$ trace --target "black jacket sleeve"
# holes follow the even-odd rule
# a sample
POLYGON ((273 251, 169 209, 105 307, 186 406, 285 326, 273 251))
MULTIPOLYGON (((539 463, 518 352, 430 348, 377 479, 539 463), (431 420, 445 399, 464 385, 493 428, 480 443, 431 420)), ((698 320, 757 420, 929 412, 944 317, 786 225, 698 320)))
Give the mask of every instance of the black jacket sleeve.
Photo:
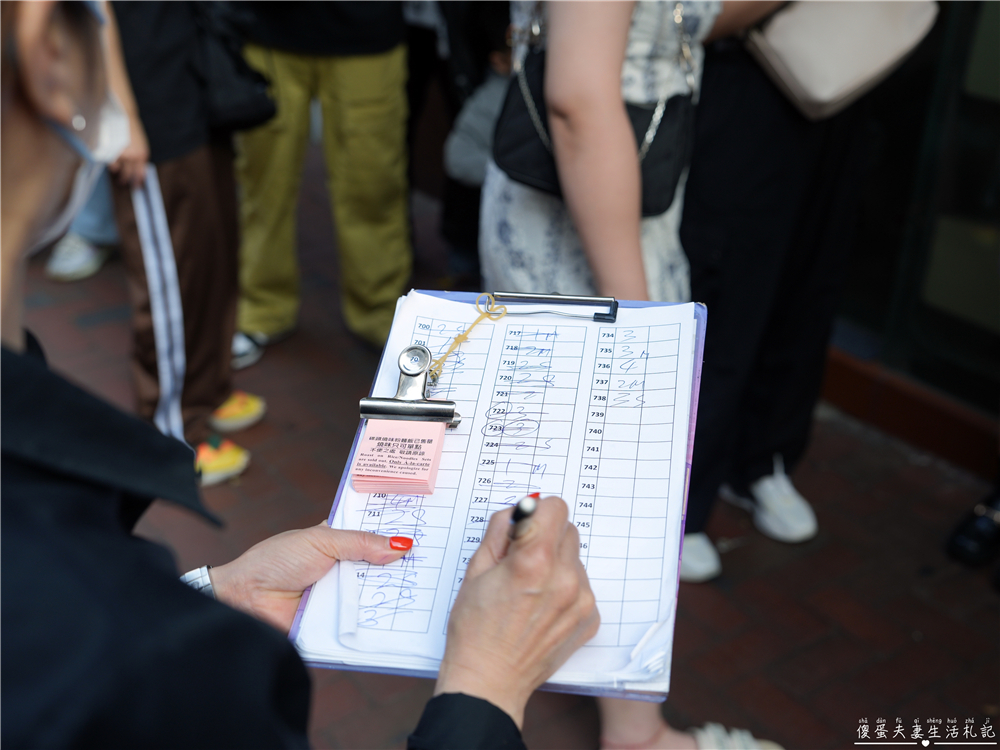
POLYGON ((486 700, 458 693, 435 696, 427 704, 417 727, 408 738, 407 750, 526 750, 519 730, 509 715, 486 700))

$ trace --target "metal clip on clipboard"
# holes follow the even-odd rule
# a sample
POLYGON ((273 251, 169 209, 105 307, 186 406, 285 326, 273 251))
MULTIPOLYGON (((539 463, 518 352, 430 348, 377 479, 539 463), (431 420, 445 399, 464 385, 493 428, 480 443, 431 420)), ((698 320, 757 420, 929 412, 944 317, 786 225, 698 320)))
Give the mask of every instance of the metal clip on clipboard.
POLYGON ((360 417, 366 419, 379 419, 417 421, 444 422, 451 428, 457 427, 461 420, 454 401, 436 400, 428 399, 426 393, 429 371, 432 361, 432 353, 423 345, 412 345, 402 351, 398 360, 400 375, 396 395, 391 398, 378 398, 368 397, 360 399, 360 417))
MULTIPOLYGON (((360 400, 360 416, 365 419, 380 419, 418 421, 445 422, 449 428, 457 427, 461 420, 454 401, 428 399, 426 393, 432 362, 432 353, 423 345, 412 345, 402 351, 398 360, 400 375, 396 396, 389 398, 366 397, 360 400)), ((559 305, 607 306, 608 311, 589 314, 570 313, 556 310, 520 311, 505 309, 505 314, 514 315, 553 314, 568 317, 589 319, 598 322, 616 323, 619 302, 613 297, 599 297, 553 294, 537 294, 498 292, 492 295, 494 302, 541 303, 553 303, 559 305)))
POLYGON ((588 319, 598 322, 616 323, 619 304, 615 297, 601 297, 554 294, 536 294, 505 292, 494 292, 493 296, 497 303, 508 302, 531 303, 551 303, 563 305, 607 306, 609 311, 589 314, 570 313, 556 310, 520 311, 507 309, 507 315, 513 315, 553 314, 568 317, 588 319))

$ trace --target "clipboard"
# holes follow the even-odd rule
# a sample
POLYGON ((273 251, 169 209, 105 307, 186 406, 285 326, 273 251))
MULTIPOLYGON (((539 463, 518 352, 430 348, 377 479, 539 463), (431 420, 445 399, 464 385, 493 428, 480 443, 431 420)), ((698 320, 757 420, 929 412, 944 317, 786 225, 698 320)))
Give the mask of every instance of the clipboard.
MULTIPOLYGON (((553 313, 563 318, 584 319, 610 327, 619 325, 617 318, 621 311, 675 306, 669 303, 618 301, 611 298, 563 297, 559 295, 510 295, 498 293, 496 298, 509 306, 509 315, 520 322, 540 313, 553 313), (595 308, 596 312, 580 312, 582 306, 595 308), (546 309, 537 309, 542 304, 546 309), (518 317, 526 312, 525 318, 518 317)), ((686 510, 703 358, 707 310, 704 305, 694 304, 693 312, 694 329, 689 407, 686 428, 686 444, 680 529, 682 536, 686 510)), ((545 685, 540 689, 572 693, 620 697, 651 701, 664 701, 669 688, 669 663, 662 681, 646 681, 637 684, 624 681, 611 685, 598 686, 555 683, 545 685)), ((344 664, 310 658, 304 654, 305 662, 311 666, 430 678, 436 678, 436 670, 367 664, 344 664)), ((412 292, 433 300, 441 300, 473 307, 477 294, 460 292, 418 291, 412 292)), ((297 644, 314 587, 310 587, 303 595, 288 637, 297 644)), ((328 522, 333 524, 349 486, 346 468, 334 498, 328 522)), ((377 372, 384 373, 399 353, 385 349, 377 372)), ((351 465, 364 429, 363 419, 359 425, 347 464, 351 465)), ((669 619, 660 623, 672 636, 675 613, 672 609, 669 619)), ((397 322, 402 304, 409 296, 397 305, 397 322)), ((374 383, 369 397, 375 397, 376 387, 374 383)), ((676 598, 676 578, 672 584, 676 598)))

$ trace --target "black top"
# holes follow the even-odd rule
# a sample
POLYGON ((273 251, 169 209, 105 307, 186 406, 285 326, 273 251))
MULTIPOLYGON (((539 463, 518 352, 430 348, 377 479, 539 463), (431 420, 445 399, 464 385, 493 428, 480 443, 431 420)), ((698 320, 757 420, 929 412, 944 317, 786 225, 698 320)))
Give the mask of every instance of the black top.
POLYGON ((209 139, 208 115, 195 11, 191 2, 116 0, 112 3, 119 29, 126 67, 150 147, 152 162, 158 163, 182 156, 207 143, 209 139))
POLYGON ((485 700, 458 693, 440 695, 431 699, 426 706, 418 726, 408 738, 407 750, 468 750, 474 748, 478 750, 526 750, 521 735, 516 725, 509 715, 485 700))
POLYGON ((130 533, 132 525, 153 498, 161 497, 212 519, 201 504, 195 482, 192 453, 185 445, 86 393, 47 370, 42 359, 2 349, 2 383, 2 542, 0 548, 3 659, 0 680, 3 707, 2 742, 3 747, 306 748, 309 686, 306 669, 283 634, 180 583, 169 551, 130 533))
MULTIPOLYGON (((28 336, 28 355, 1 349, 0 488, 3 515, 0 530, 0 626, 4 654, 0 666, 0 697, 4 710, 0 743, 5 748, 89 747, 110 748, 305 748, 310 688, 307 673, 293 647, 281 633, 182 584, 169 551, 129 532, 154 497, 171 501, 218 523, 201 503, 195 481, 193 455, 186 446, 74 386, 48 370, 35 340, 28 336)), ((517 728, 506 714, 487 702, 460 694, 432 699, 410 743, 413 748, 522 748, 517 728)))
POLYGON ((240 16, 240 25, 248 40, 262 46, 289 52, 308 55, 366 55, 386 52, 404 42, 405 32, 401 2, 362 2, 341 0, 334 2, 301 2, 287 1, 233 2, 240 16))

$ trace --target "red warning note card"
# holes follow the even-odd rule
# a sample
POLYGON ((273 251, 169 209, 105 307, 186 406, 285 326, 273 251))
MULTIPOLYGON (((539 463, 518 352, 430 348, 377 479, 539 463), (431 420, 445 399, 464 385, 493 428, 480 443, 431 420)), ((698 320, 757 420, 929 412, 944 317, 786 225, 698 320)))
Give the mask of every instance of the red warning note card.
POLYGON ((365 493, 378 492, 406 494, 433 494, 441 456, 446 425, 442 422, 434 422, 370 419, 367 423, 351 469, 353 486, 356 491, 365 493))

